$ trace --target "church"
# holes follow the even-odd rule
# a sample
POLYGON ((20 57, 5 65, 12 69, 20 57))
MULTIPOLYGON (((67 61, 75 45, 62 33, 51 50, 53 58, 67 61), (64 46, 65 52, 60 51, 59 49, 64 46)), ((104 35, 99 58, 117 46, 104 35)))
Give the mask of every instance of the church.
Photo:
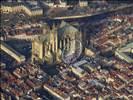
POLYGON ((47 33, 40 36, 32 41, 32 61, 33 63, 37 62, 41 62, 41 63, 45 62, 49 64, 52 64, 57 63, 62 61, 62 60, 61 56, 64 49, 68 49, 66 50, 74 52, 76 47, 75 41, 78 39, 80 41, 82 41, 82 35, 80 31, 76 28, 69 24, 63 21, 63 23, 62 21, 59 27, 55 27, 54 25, 50 31, 50 29, 46 32, 47 33))

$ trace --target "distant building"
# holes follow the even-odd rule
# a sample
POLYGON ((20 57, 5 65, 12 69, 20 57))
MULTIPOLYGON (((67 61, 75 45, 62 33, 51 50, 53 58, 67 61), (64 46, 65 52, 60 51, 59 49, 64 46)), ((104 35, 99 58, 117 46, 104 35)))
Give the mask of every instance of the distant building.
POLYGON ((56 0, 53 2, 43 2, 43 4, 47 6, 52 8, 57 7, 69 7, 66 2, 61 2, 61 0, 56 0))
POLYGON ((43 15, 43 9, 41 8, 36 4, 29 3, 25 3, 19 2, 21 3, 12 2, 14 3, 5 3, 1 4, 0 12, 1 11, 5 13, 19 12, 23 12, 30 16, 34 16, 43 15))
POLYGON ((41 61, 42 62, 46 61, 50 63, 53 63, 55 59, 54 60, 55 55, 57 52, 57 33, 50 31, 50 32, 43 36, 38 37, 37 39, 33 40, 32 45, 32 60, 33 62, 37 61, 41 61))
POLYGON ((88 48, 85 48, 85 54, 86 56, 95 57, 96 53, 95 55, 95 51, 94 53, 91 49, 88 48))
POLYGON ((70 96, 69 95, 65 93, 60 91, 56 91, 51 87, 47 85, 44 84, 43 88, 47 91, 53 96, 54 96, 55 99, 60 100, 70 100, 70 96))
POLYGON ((128 53, 132 55, 133 53, 133 43, 130 43, 128 44, 124 47, 116 50, 115 53, 116 57, 117 56, 121 59, 129 63, 133 63, 133 58, 131 57, 127 54, 125 53, 128 53))
POLYGON ((45 35, 41 36, 38 38, 34 40, 33 39, 32 46, 32 60, 33 62, 38 61, 44 62, 45 61, 49 63, 53 63, 57 61, 60 61, 61 59, 62 50, 65 48, 67 48, 71 50, 71 51, 75 50, 75 46, 70 44, 73 44, 71 40, 76 40, 78 38, 82 38, 79 36, 81 36, 79 31, 74 27, 68 24, 69 23, 62 22, 59 28, 58 29, 54 27, 53 28, 53 29, 48 31, 45 35))
POLYGON ((91 65, 87 60, 81 60, 79 61, 74 63, 71 68, 73 73, 78 77, 81 78, 85 76, 86 75, 86 71, 87 72, 91 73, 95 71, 95 66, 91 65))
POLYGON ((75 76, 79 77, 77 78, 81 78, 84 77, 86 75, 85 70, 84 70, 78 66, 73 66, 75 67, 71 67, 72 72, 76 75, 75 76))
POLYGON ((84 7, 88 6, 88 1, 80 1, 79 4, 80 7, 84 7))
POLYGON ((88 1, 72 0, 68 0, 64 1, 59 0, 55 0, 52 2, 44 2, 44 4, 50 7, 70 7, 78 5, 81 7, 89 6, 88 5, 88 1))
POLYGON ((12 48, 3 42, 1 40, 0 43, 1 41, 0 46, 1 47, 0 50, 6 51, 5 52, 15 59, 16 59, 16 61, 20 62, 24 62, 25 60, 25 56, 24 56, 18 52, 16 51, 12 48))

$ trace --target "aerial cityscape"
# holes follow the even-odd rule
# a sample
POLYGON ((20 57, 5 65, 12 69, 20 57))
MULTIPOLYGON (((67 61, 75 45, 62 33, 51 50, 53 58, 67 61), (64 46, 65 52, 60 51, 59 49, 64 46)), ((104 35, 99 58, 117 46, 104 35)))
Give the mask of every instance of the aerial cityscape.
POLYGON ((1 0, 0 13, 1 14, 0 21, 0 91, 0 99, 3 100, 133 100, 133 0, 1 0))

